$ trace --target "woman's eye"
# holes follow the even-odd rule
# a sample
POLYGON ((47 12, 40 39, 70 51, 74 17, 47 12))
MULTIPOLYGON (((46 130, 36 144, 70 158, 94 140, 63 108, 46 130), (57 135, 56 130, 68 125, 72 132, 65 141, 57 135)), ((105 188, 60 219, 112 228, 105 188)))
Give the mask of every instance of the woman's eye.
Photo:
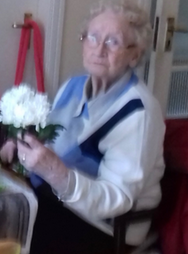
POLYGON ((96 36, 92 35, 88 35, 87 37, 90 42, 96 42, 97 41, 96 36))
POLYGON ((119 46, 119 41, 115 38, 109 38, 106 42, 107 45, 110 46, 119 46))

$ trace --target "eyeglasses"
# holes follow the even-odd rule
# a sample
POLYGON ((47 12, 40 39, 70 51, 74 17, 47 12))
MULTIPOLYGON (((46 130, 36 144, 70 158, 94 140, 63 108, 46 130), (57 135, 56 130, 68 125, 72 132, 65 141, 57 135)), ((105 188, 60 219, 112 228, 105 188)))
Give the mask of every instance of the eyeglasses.
POLYGON ((96 48, 102 43, 104 43, 103 44, 107 50, 114 52, 115 52, 121 49, 125 48, 129 49, 128 48, 134 47, 136 46, 132 44, 126 47, 123 41, 123 39, 117 36, 109 36, 102 42, 101 37, 100 35, 93 33, 89 33, 79 39, 82 41, 85 40, 86 44, 87 42, 88 47, 92 48, 96 48))

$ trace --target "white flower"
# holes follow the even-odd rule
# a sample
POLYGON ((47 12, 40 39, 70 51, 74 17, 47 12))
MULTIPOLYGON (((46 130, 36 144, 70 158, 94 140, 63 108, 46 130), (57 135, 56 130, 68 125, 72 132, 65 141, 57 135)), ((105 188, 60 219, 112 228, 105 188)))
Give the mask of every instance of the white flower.
POLYGON ((7 125, 13 124, 15 128, 21 128, 19 127, 25 128, 28 126, 32 125, 36 126, 37 132, 41 126, 43 129, 46 125, 47 117, 50 111, 50 104, 48 101, 47 95, 36 92, 27 85, 23 84, 18 87, 14 87, 6 92, 2 97, 0 103, 0 122, 7 125))

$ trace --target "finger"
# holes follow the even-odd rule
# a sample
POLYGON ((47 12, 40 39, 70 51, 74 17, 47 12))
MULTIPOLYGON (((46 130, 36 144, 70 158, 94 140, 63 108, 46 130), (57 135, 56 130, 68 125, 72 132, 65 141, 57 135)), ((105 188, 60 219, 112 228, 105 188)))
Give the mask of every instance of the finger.
POLYGON ((27 154, 31 153, 32 149, 31 147, 26 144, 28 143, 23 142, 18 139, 17 142, 17 148, 19 152, 24 153, 29 153, 27 154))
POLYGON ((0 157, 3 163, 6 163, 8 160, 4 149, 1 149, 0 153, 0 157))
POLYGON ((21 140, 22 140, 22 135, 21 131, 17 133, 17 138, 21 140))
POLYGON ((30 145, 26 142, 24 140, 24 133, 23 132, 19 132, 17 135, 17 141, 18 141, 24 145, 30 147, 30 145))
POLYGON ((2 149, 9 150, 10 149, 14 149, 16 146, 15 141, 11 139, 10 140, 6 140, 8 141, 3 145, 2 149))
POLYGON ((17 155, 20 162, 22 164, 23 155, 26 156, 26 155, 22 150, 18 150, 18 151, 17 155))
POLYGON ((17 132, 17 138, 21 140, 24 140, 24 137, 27 132, 27 130, 23 129, 17 132))
POLYGON ((8 163, 11 163, 13 160, 15 150, 10 150, 8 154, 7 155, 8 163))
POLYGON ((0 152, 0 156, 2 160, 4 163, 7 162, 11 163, 13 159, 14 152, 16 148, 16 145, 14 141, 12 140, 8 140, 2 148, 0 152))
POLYGON ((27 134, 25 134, 24 137, 24 141, 29 144, 30 147, 32 148, 36 148, 40 146, 41 146, 41 144, 34 136, 27 134))
POLYGON ((32 159, 33 155, 32 157, 30 152, 29 154, 25 152, 26 151, 20 149, 19 151, 18 149, 18 154, 17 154, 20 164, 22 164, 26 170, 31 172, 32 170, 33 172, 33 157, 32 159))
POLYGON ((28 170, 27 161, 26 161, 28 157, 26 154, 19 151, 18 154, 18 158, 21 164, 28 170))

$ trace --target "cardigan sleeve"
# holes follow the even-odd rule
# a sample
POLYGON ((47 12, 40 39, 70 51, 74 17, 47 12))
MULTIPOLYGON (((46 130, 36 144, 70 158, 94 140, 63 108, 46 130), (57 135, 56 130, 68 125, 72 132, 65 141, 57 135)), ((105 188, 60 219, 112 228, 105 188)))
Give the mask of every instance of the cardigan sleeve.
POLYGON ((135 112, 122 121, 107 135, 103 138, 99 144, 99 149, 104 155, 99 167, 99 177, 95 180, 87 177, 74 169, 75 185, 72 195, 64 196, 63 199, 67 206, 83 216, 101 219, 113 217, 128 211, 135 205, 136 201, 140 199, 142 204, 145 208, 156 206, 160 200, 160 191, 159 182, 164 170, 163 153, 163 140, 165 128, 162 120, 156 116, 152 117, 147 115, 145 110, 135 112))

